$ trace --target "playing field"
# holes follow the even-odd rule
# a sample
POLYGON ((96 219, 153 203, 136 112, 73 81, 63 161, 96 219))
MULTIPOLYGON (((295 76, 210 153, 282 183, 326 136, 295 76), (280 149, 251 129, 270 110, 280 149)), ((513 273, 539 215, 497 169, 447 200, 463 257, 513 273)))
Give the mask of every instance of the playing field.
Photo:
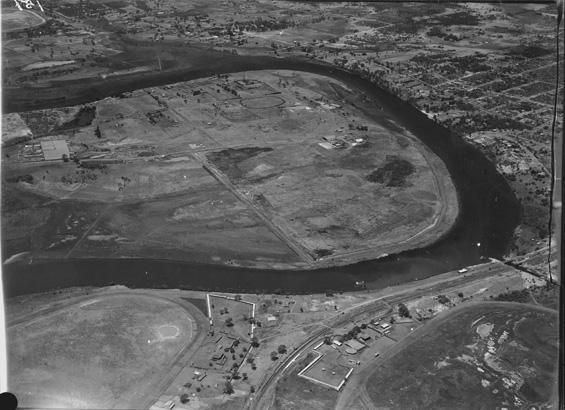
POLYGON ((195 336, 193 319, 184 308, 168 300, 139 295, 122 295, 107 295, 89 299, 31 319, 8 329, 10 390, 16 394, 21 406, 37 408, 135 408, 137 403, 152 392, 181 352, 195 336))

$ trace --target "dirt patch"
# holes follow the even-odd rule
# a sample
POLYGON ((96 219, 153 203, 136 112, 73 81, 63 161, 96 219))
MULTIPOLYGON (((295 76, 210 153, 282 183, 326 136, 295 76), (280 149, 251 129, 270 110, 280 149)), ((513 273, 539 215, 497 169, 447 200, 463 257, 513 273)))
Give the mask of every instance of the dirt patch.
POLYGON ((243 173, 239 167, 239 164, 262 153, 270 152, 274 149, 266 147, 246 147, 242 148, 231 149, 233 148, 207 154, 207 158, 217 166, 221 171, 225 173, 231 178, 236 179, 241 178, 243 173))

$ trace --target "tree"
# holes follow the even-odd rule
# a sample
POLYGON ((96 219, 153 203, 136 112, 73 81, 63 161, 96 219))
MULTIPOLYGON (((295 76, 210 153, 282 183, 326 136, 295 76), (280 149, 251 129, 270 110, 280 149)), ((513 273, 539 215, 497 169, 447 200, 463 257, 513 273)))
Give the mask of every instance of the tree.
POLYGON ((405 304, 401 303, 398 306, 398 312, 401 317, 407 317, 407 318, 411 317, 409 309, 407 308, 405 304))
POLYGON ((276 359, 277 361, 278 357, 277 352, 273 351, 270 354, 271 360, 275 361, 276 359))
POLYGON ((255 391, 255 387, 254 386, 250 386, 250 393, 254 393, 255 391))
POLYGON ((62 158, 63 162, 68 162, 69 160, 69 158, 67 154, 62 154, 62 158))
POLYGON ((226 381, 224 388, 224 394, 226 394, 230 395, 234 393, 234 390, 232 385, 230 381, 226 381))
POLYGON ((331 345, 332 341, 331 343, 331 338, 328 336, 327 335, 324 339, 324 343, 327 345, 331 345))
POLYGON ((287 347, 283 344, 282 344, 278 346, 278 353, 281 354, 285 354, 287 351, 287 347))
POLYGON ((225 324, 227 327, 231 327, 235 324, 233 324, 233 319, 230 317, 229 317, 225 320, 225 324))
POLYGON ((185 404, 189 402, 189 395, 186 393, 184 393, 180 395, 180 402, 183 404, 185 404))
POLYGON ((257 337, 253 336, 251 340, 251 346, 255 348, 259 347, 259 343, 257 337))

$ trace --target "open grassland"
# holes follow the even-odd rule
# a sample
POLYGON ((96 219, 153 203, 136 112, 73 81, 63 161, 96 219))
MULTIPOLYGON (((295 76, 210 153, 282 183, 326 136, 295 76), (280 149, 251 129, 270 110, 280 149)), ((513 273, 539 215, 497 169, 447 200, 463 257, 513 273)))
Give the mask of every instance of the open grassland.
POLYGON ((135 408, 151 391, 197 334, 194 319, 183 307, 166 300, 147 296, 123 295, 84 298, 81 302, 58 308, 40 316, 33 315, 28 319, 21 320, 8 329, 9 346, 10 386, 22 406, 44 408, 135 408))
POLYGON ((23 10, 22 11, 14 9, 15 10, 2 9, 2 32, 8 32, 12 31, 25 29, 40 25, 46 21, 44 19, 34 12, 23 10))
POLYGON ((219 332, 230 334, 230 336, 243 340, 250 340, 251 336, 250 333, 251 325, 249 321, 252 317, 252 304, 233 299, 215 296, 210 296, 210 308, 215 329, 219 332))
POLYGON ((356 104, 371 107, 369 98, 333 79, 310 73, 280 70, 239 73, 135 91, 82 106, 23 112, 12 131, 20 137, 22 122, 40 141, 64 139, 72 152, 70 161, 47 162, 30 156, 24 142, 6 147, 4 190, 15 195, 4 208, 6 246, 12 251, 36 251, 48 256, 94 257, 102 255, 161 257, 258 266, 311 266, 325 259, 325 264, 345 264, 430 244, 451 229, 459 210, 454 186, 442 161, 382 110, 369 119, 356 104), (38 195, 35 201, 21 201, 20 196, 38 195), (15 225, 33 213, 31 222, 15 225), (33 229, 40 232, 33 240, 28 236, 33 229))
POLYGON ((295 409, 297 410, 306 408, 314 410, 321 410, 330 408, 335 402, 338 396, 338 392, 327 387, 309 382, 298 376, 298 373, 310 363, 315 358, 315 354, 309 353, 298 365, 295 369, 284 377, 276 386, 276 394, 273 405, 273 409, 295 409))
POLYGON ((387 361, 375 368, 357 398, 350 403, 358 408, 421 409, 474 408, 528 408, 533 407, 540 408, 557 403, 555 382, 559 332, 556 312, 548 309, 508 303, 487 303, 464 307, 432 321, 387 361))

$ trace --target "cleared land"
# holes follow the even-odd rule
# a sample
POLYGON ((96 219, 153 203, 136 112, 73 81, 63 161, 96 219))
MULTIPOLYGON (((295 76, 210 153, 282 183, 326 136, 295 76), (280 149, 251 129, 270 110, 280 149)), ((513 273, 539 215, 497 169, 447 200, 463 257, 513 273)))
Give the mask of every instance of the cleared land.
POLYGON ((339 354, 330 350, 326 352, 323 356, 301 374, 305 378, 314 382, 333 389, 338 390, 338 389, 348 373, 352 369, 339 363, 339 354))
POLYGON ((272 408, 277 409, 301 409, 306 408, 319 410, 331 408, 332 404, 337 400, 338 392, 318 384, 307 382, 297 374, 310 363, 315 358, 314 354, 310 353, 301 360, 296 368, 279 382, 276 387, 276 395, 273 403, 272 408))
POLYGON ((541 408, 557 402, 555 381, 558 350, 558 328, 556 312, 548 309, 508 303, 487 303, 464 307, 432 322, 396 349, 394 355, 374 369, 356 399, 343 404, 342 408, 391 408, 395 409, 482 408, 541 408))
POLYGON ((21 406, 36 408, 134 408, 142 405, 144 398, 151 394, 168 370, 196 336, 194 318, 182 307, 167 300, 143 295, 127 295, 121 294, 84 298, 81 302, 58 308, 45 314, 33 315, 8 328, 10 389, 17 395, 21 406))
POLYGON ((10 10, 2 9, 2 32, 7 32, 31 28, 39 25, 45 22, 45 20, 37 14, 33 12, 25 10, 10 10))
MULTIPOLYGON (((140 90, 84 106, 26 112, 19 116, 39 140, 66 140, 75 161, 44 162, 22 143, 6 147, 4 190, 17 196, 4 206, 4 228, 10 253, 30 251, 49 256, 75 257, 107 255, 162 257, 220 263, 275 267, 286 266, 303 267, 350 263, 429 244, 449 230, 458 214, 457 195, 442 160, 381 110, 368 119, 356 105, 371 107, 371 100, 333 79, 309 73, 279 70, 241 73, 140 90), (12 225, 39 208, 44 212, 34 218, 33 227, 41 226, 41 235, 31 243, 21 225, 12 225), (17 200, 29 193, 38 194, 36 202, 17 200), (39 200, 48 196, 53 202, 39 200)), ((21 135, 22 123, 14 129, 21 135)))

